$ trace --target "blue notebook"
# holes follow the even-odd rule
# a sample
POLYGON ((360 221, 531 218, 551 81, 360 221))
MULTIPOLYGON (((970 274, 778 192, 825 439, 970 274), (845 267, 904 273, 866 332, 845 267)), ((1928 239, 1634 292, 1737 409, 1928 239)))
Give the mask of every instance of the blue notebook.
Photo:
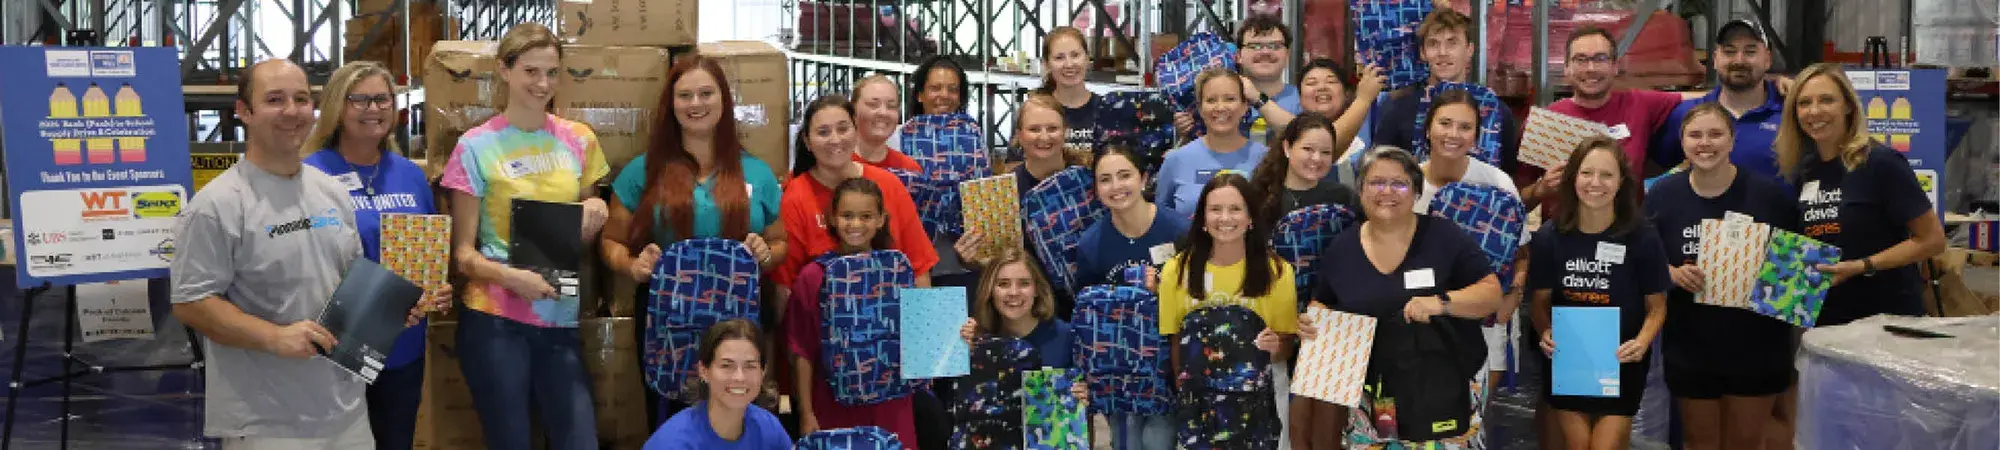
POLYGON ((970 347, 960 336, 959 331, 969 318, 965 287, 937 287, 933 288, 903 288, 900 293, 901 301, 903 379, 945 378, 963 376, 970 373, 970 347))
POLYGON ((1556 347, 1552 355, 1551 379, 1553 395, 1596 397, 1616 397, 1620 395, 1620 366, 1616 354, 1620 341, 1620 322, 1619 309, 1615 307, 1553 307, 1552 312, 1552 332, 1556 347))

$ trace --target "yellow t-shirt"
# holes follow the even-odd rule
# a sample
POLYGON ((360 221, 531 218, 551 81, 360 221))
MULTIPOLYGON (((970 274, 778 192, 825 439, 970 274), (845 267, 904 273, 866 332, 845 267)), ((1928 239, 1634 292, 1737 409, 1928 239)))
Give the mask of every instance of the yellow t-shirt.
POLYGON ((1205 299, 1194 299, 1182 279, 1179 257, 1168 260, 1161 270, 1157 288, 1159 302, 1159 318, 1162 335, 1176 335, 1187 312, 1202 306, 1221 304, 1243 305, 1255 311, 1271 330, 1281 333, 1297 334, 1297 298, 1293 269, 1290 264, 1279 260, 1269 261, 1277 267, 1276 277, 1264 297, 1248 298, 1239 295, 1248 265, 1244 262, 1223 266, 1207 264, 1202 278, 1206 279, 1205 299))

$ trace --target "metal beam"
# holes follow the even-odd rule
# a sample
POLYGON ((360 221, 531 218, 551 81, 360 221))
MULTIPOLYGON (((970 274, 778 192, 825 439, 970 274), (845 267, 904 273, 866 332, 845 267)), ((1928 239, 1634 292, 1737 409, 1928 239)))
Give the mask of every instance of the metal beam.
POLYGON ((67 31, 76 29, 75 25, 69 20, 61 10, 60 6, 56 4, 53 0, 40 0, 40 4, 47 13, 47 18, 53 19, 54 24, 58 26, 58 31, 67 31))
MULTIPOLYGON (((1665 7, 1670 7, 1674 0, 1648 0, 1634 3, 1632 10, 1633 14, 1631 22, 1626 29, 1624 35, 1620 41, 1616 43, 1614 58, 1622 58, 1643 30, 1653 13, 1665 7), (1656 1, 1664 1, 1664 4, 1656 3, 1656 1)), ((1733 0, 1720 0, 1724 1, 1735 1, 1733 0)))
MULTIPOLYGON (((296 61, 301 58, 303 48, 309 44, 311 37, 315 35, 322 25, 332 21, 339 10, 339 5, 343 0, 332 0, 322 9, 321 13, 301 35, 302 39, 295 43, 293 51, 288 58, 296 61)), ((341 39, 336 32, 336 40, 341 39)))
POLYGON ((228 28, 228 18, 234 16, 245 0, 222 0, 218 10, 218 20, 212 23, 202 35, 188 50, 181 65, 183 69, 183 80, 194 72, 197 62, 206 65, 201 56, 224 29, 228 28))
MULTIPOLYGON (((1535 88, 1533 105, 1542 106, 1552 103, 1554 98, 1553 87, 1549 80, 1548 66, 1549 40, 1548 32, 1534 33, 1532 73, 1535 88)), ((1537 1, 1534 6, 1532 17, 1534 28, 1538 30, 1548 30, 1550 7, 1550 1, 1537 1)))

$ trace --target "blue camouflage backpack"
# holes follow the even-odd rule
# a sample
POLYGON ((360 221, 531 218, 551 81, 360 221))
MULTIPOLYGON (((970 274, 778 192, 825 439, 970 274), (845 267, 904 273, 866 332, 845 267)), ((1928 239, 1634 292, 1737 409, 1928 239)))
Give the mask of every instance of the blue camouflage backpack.
POLYGON ((1178 340, 1181 366, 1176 368, 1181 383, 1175 415, 1180 423, 1179 439, 1182 446, 1188 449, 1276 448, 1278 433, 1274 395, 1269 371, 1270 355, 1254 347, 1255 337, 1266 327, 1265 322, 1249 307, 1227 304, 1213 304, 1193 309, 1183 320, 1178 340))
POLYGON ((717 238, 696 238, 675 242, 663 251, 652 276, 644 330, 644 372, 649 386, 656 392, 677 400, 690 399, 683 391, 685 381, 694 376, 697 346, 702 335, 709 327, 724 321, 741 318, 757 322, 760 309, 760 267, 743 242, 717 238))
POLYGON ((1491 270, 1502 282, 1503 291, 1509 289, 1513 278, 1514 260, 1525 231, 1526 210, 1522 201, 1513 194, 1500 187, 1462 183, 1451 183, 1439 188, 1429 207, 1432 215, 1446 219, 1456 224, 1477 243, 1489 260, 1491 270))
POLYGON ((1045 274, 1062 294, 1073 296, 1078 288, 1074 252, 1085 232, 1106 214, 1106 208, 1094 196, 1094 179, 1089 169, 1079 166, 1065 169, 1043 180, 1023 196, 1021 203, 1021 212, 1026 221, 1024 229, 1037 258, 1043 266, 1045 274))
POLYGON ((1305 207, 1288 213, 1276 224, 1272 236, 1272 249, 1282 258, 1293 265, 1300 310, 1304 311, 1307 304, 1311 302, 1315 274, 1314 265, 1330 241, 1348 228, 1354 226, 1357 220, 1355 213, 1338 204, 1322 204, 1305 207))
POLYGON ((1502 151, 1501 137, 1503 124, 1509 119, 1500 113, 1502 105, 1491 89, 1476 84, 1449 82, 1443 82, 1429 88, 1421 99, 1417 112, 1415 130, 1420 130, 1412 153, 1420 161, 1428 161, 1428 139, 1422 137, 1429 121, 1428 115, 1434 98, 1447 90, 1462 90, 1468 92, 1477 108, 1479 129, 1475 147, 1469 157, 1497 167, 1501 164, 1500 159, 1502 151))
POLYGON ((1078 296, 1072 323, 1075 365, 1086 372, 1092 393, 1091 411, 1105 414, 1161 415, 1171 411, 1173 399, 1166 379, 1169 347, 1164 337, 1159 333, 1158 298, 1143 287, 1097 285, 1085 288, 1078 296))
POLYGON ((964 234, 958 183, 987 176, 990 171, 987 152, 983 145, 983 135, 976 119, 961 112, 955 113, 916 116, 902 126, 901 151, 915 161, 921 169, 921 173, 897 173, 908 188, 927 233, 932 236, 964 234))
POLYGON ((1432 0, 1357 0, 1349 3, 1351 20, 1356 26, 1353 33, 1356 37, 1357 64, 1370 64, 1384 69, 1387 80, 1384 92, 1424 83, 1430 76, 1428 66, 1421 59, 1421 44, 1416 34, 1417 27, 1434 8, 1432 0))
POLYGON ((869 426, 816 431, 798 440, 795 445, 794 450, 902 450, 903 446, 896 435, 879 427, 869 426))
POLYGON ((1024 444, 1022 423, 1024 402, 1022 395, 1023 372, 1036 368, 1040 360, 1039 352, 1030 344, 1017 338, 1001 336, 982 336, 975 339, 971 352, 971 373, 957 380, 957 390, 948 407, 955 424, 950 446, 954 450, 998 450, 1022 448, 1024 444))
POLYGON ((900 288, 914 287, 914 275, 910 263, 901 252, 893 250, 877 250, 846 256, 828 255, 818 259, 825 273, 820 302, 826 341, 822 348, 821 363, 836 401, 847 406, 867 406, 905 397, 910 393, 911 385, 900 377, 901 348, 900 343, 900 288))

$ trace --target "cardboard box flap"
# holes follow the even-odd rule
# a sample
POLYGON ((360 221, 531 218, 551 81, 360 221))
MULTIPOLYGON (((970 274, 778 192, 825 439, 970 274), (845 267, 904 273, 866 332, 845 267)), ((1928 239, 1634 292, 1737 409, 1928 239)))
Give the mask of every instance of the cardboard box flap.
POLYGON ((782 56, 783 52, 771 44, 761 41, 722 41, 698 44, 699 53, 706 56, 719 58, 724 57, 762 55, 771 55, 782 56))
POLYGON ((499 66, 496 58, 498 42, 492 41, 439 41, 432 48, 428 64, 450 72, 457 78, 463 78, 473 72, 493 70, 499 66))

